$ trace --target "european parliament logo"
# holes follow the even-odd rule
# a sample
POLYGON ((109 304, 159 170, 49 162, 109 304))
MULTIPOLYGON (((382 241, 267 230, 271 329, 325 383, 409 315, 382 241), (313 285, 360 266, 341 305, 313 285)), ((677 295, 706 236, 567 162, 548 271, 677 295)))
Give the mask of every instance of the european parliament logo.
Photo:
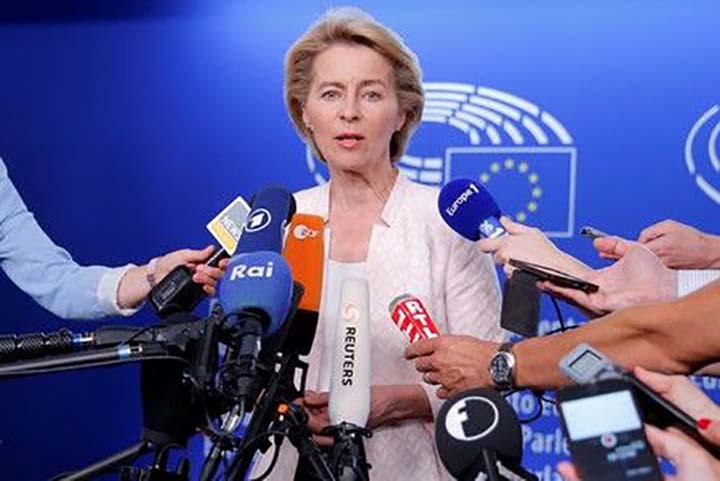
POLYGON ((694 179, 697 186, 711 199, 720 205, 720 159, 718 153, 718 140, 720 136, 720 104, 713 106, 701 116, 691 129, 687 137, 685 147, 685 160, 689 173, 694 179))
MULTIPOLYGON (((528 100, 496 89, 464 83, 424 83, 425 103, 421 124, 411 141, 409 150, 398 162, 399 169, 408 178, 427 185, 441 186, 454 178, 472 178, 486 185, 506 215, 519 221, 539 227, 552 237, 571 237, 574 229, 575 179, 577 152, 570 134, 554 116, 528 100)), ((318 183, 324 183, 326 177, 308 147, 306 154, 308 166, 318 183)))

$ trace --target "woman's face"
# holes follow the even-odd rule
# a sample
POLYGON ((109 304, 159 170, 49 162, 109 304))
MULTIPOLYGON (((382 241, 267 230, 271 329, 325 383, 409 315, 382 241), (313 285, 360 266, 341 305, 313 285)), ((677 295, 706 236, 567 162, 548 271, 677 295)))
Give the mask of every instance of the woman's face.
POLYGON ((400 110, 393 82, 393 73, 389 62, 380 54, 369 48, 359 45, 339 44, 330 47, 315 58, 313 65, 313 78, 308 97, 303 108, 303 120, 311 131, 317 146, 331 168, 356 171, 363 171, 381 162, 389 162, 389 147, 392 134, 403 126, 405 116, 400 110))

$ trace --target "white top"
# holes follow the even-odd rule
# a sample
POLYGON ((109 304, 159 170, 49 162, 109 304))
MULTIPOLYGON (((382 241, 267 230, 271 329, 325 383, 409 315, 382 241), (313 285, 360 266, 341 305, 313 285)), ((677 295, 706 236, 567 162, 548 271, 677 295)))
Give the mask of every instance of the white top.
MULTIPOLYGON (((435 322, 439 333, 463 334, 499 342, 507 337, 499 325, 501 301, 500 291, 494 264, 490 256, 481 252, 473 243, 459 236, 446 226, 439 214, 437 204, 439 189, 416 184, 400 175, 397 180, 381 214, 382 224, 373 226, 366 261, 366 277, 369 284, 371 385, 416 384, 425 389, 435 417, 442 402, 435 395, 436 387, 423 383, 421 374, 415 370, 414 363, 404 359, 404 352, 408 345, 406 337, 391 320, 388 308, 393 299, 402 294, 410 294, 420 299, 435 322)), ((442 465, 435 449, 434 423, 414 419, 375 429, 372 438, 364 440, 367 457, 373 468, 370 473, 372 481, 397 481, 402 480, 443 481, 453 479, 442 465)), ((327 358, 328 339, 333 339, 323 321, 329 319, 322 301, 320 319, 311 352, 304 360, 309 363, 306 389, 320 391, 328 385, 323 383, 323 372, 330 367, 331 359, 327 358)), ((327 219, 329 210, 329 183, 296 193, 297 212, 318 215, 327 219)), ((284 442, 277 464, 268 480, 292 481, 297 461, 297 450, 288 442, 284 442)), ((323 298, 328 296, 330 228, 325 227, 324 238, 326 271, 323 284, 323 298)), ((272 448, 254 470, 255 476, 263 472, 271 457, 272 448)))
POLYGON ((332 362, 335 340, 335 334, 340 304, 341 288, 343 280, 351 278, 366 278, 366 262, 347 263, 329 260, 326 272, 327 277, 323 285, 319 318, 317 322, 325 327, 324 331, 325 348, 320 368, 319 383, 318 387, 319 391, 329 391, 332 368, 332 362))

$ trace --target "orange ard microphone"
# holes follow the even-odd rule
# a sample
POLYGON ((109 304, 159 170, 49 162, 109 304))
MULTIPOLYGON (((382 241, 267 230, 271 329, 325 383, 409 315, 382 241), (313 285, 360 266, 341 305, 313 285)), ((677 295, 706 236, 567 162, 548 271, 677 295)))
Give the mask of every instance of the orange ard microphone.
POLYGON ((324 268, 324 219, 319 216, 301 213, 296 213, 288 229, 283 254, 290 267, 294 281, 301 283, 304 288, 304 293, 299 304, 297 313, 291 327, 286 342, 292 343, 292 349, 301 355, 309 354, 315 334, 319 310, 324 268))
POLYGON ((439 333, 433 320, 423 304, 419 299, 409 294, 403 294, 392 301, 389 307, 390 314, 393 321, 408 339, 411 344, 420 339, 431 339, 439 336, 439 333))

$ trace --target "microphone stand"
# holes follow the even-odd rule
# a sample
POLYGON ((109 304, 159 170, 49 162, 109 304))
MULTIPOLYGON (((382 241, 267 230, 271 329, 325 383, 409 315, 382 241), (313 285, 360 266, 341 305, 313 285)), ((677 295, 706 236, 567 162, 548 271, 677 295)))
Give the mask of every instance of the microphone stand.
MULTIPOLYGON (((168 371, 161 369, 142 371, 143 432, 141 442, 59 479, 67 481, 88 480, 103 474, 120 471, 122 480, 163 481, 189 481, 190 466, 187 458, 183 459, 174 473, 167 468, 168 450, 172 447, 183 448, 194 431, 197 419, 205 419, 198 414, 201 407, 195 398, 199 388, 209 392, 214 372, 209 366, 216 361, 217 343, 207 339, 215 335, 216 313, 207 320, 198 321, 194 316, 179 315, 168 319, 170 323, 156 329, 100 328, 94 335, 83 335, 83 344, 75 347, 85 351, 0 364, 0 376, 32 375, 51 371, 84 368, 116 361, 141 361, 148 358, 159 361, 168 371), (152 467, 148 469, 140 469, 130 466, 139 458, 153 451, 156 453, 152 467), (186 381, 187 373, 178 367, 177 361, 185 360, 200 380, 191 388, 186 381), (191 322, 177 322, 188 318, 191 322)), ((6 353, 26 358, 40 356, 48 351, 56 353, 59 345, 64 351, 72 347, 66 341, 49 343, 44 353, 43 346, 24 346, 16 341, 28 339, 27 335, 5 337, 6 353)))
POLYGON ((304 389, 307 368, 307 364, 299 360, 295 354, 284 356, 277 354, 281 365, 277 372, 272 375, 269 385, 262 395, 260 400, 256 403, 252 418, 246 430, 237 455, 228 469, 228 479, 233 480, 243 479, 245 475, 249 470, 256 451, 266 452, 271 444, 267 439, 259 439, 263 433, 267 432, 270 425, 276 415, 279 405, 284 402, 300 397, 304 389), (294 374, 299 367, 302 373, 301 388, 299 392, 294 385, 294 374))
POLYGON ((535 475, 524 469, 519 463, 504 461, 498 458, 497 454, 493 449, 483 448, 478 462, 461 475, 458 479, 461 481, 476 481, 480 475, 480 473, 484 473, 486 481, 497 481, 510 480, 514 481, 520 479, 527 481, 537 481, 538 479, 535 475))
MULTIPOLYGON (((324 481, 336 481, 336 478, 328 466, 326 460, 316 444, 312 440, 312 434, 307 425, 308 419, 307 413, 297 405, 290 403, 287 407, 287 413, 283 416, 287 425, 287 437, 297 449, 301 459, 307 459, 311 464, 317 476, 324 481)), ((278 436, 279 440, 277 444, 277 449, 280 449, 282 437, 278 436)))
POLYGON ((367 460, 364 448, 363 437, 372 437, 372 432, 365 428, 357 426, 351 423, 343 422, 338 425, 325 427, 322 434, 331 434, 334 438, 332 457, 333 472, 338 481, 368 481, 371 467, 367 460))

